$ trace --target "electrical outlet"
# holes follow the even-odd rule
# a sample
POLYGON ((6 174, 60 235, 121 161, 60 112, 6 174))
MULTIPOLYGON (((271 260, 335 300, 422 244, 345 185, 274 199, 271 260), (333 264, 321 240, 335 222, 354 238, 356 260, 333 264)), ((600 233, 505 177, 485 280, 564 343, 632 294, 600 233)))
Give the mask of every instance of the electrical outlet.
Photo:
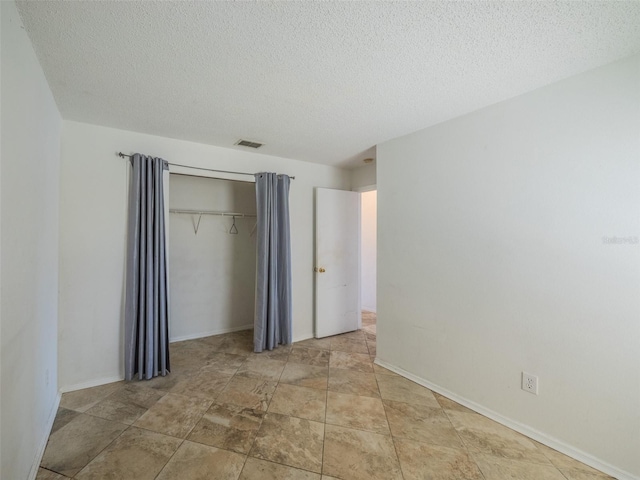
POLYGON ((522 387, 521 385, 522 390, 526 391, 533 394, 538 395, 538 377, 534 375, 529 374, 525 372, 522 372, 522 387))

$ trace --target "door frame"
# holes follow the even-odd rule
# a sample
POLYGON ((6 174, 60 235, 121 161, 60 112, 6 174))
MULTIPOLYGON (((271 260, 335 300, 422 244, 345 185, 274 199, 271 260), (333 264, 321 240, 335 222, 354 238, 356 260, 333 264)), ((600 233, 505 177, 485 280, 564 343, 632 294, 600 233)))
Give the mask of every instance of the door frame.
MULTIPOLYGON (((316 297, 315 293, 316 289, 317 276, 314 272, 313 279, 313 287, 314 291, 313 300, 313 310, 314 314, 313 331, 314 338, 318 338, 317 323, 318 322, 317 313, 316 297)), ((315 216, 317 197, 314 190, 313 206, 314 214, 313 230, 314 248, 314 254, 313 265, 317 265, 317 258, 315 257, 316 247, 316 227, 315 216)), ((360 193, 371 191, 378 191, 377 184, 370 184, 372 185, 361 186, 353 188, 349 191, 360 193)), ((360 303, 360 311, 358 317, 358 329, 362 329, 362 311, 361 290, 359 291, 360 303)), ((360 285, 362 285, 362 269, 360 266, 359 277, 360 285)), ((376 289, 376 311, 377 309, 377 287, 376 289)), ((362 226, 360 222, 359 228, 362 234, 362 226)), ((378 212, 376 208, 376 217, 378 216, 378 212)), ((377 273, 376 275, 376 286, 377 284, 377 273)), ((319 188, 326 188, 324 187, 316 187, 319 188)), ((360 234, 360 239, 363 237, 360 234)))
MULTIPOLYGON (((377 184, 373 184, 354 188, 353 191, 361 194, 366 192, 375 191, 377 192, 377 184)), ((361 259, 360 278, 361 291, 360 295, 361 299, 360 306, 361 309, 360 314, 360 322, 362 318, 362 287, 363 283, 362 272, 362 259, 361 259)), ((376 299, 376 315, 377 313, 377 240, 376 243, 376 293, 375 291, 376 299)), ((361 256, 362 258, 362 217, 361 215, 360 233, 361 249, 361 256)), ((376 221, 378 216, 378 210, 376 206, 376 221)), ((376 226, 376 241, 377 239, 377 228, 376 226)), ((361 323, 359 328, 362 328, 361 323)))

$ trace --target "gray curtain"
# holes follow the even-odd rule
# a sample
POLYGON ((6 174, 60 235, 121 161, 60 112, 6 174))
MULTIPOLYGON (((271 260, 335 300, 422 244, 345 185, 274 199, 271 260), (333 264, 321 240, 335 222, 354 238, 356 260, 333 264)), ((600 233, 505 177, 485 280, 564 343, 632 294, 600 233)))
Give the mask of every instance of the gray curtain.
POLYGON ((289 207, 289 196, 290 178, 286 175, 277 175, 273 173, 256 173, 257 227, 257 255, 256 294, 254 328, 254 351, 272 350, 279 344, 290 344, 292 340, 292 294, 289 207))
POLYGON ((128 221, 128 237, 126 273, 125 326, 125 379, 130 380, 137 374, 140 379, 148 379, 160 375, 166 375, 170 369, 168 335, 168 287, 165 212, 163 178, 168 165, 163 159, 136 154, 131 157, 132 173, 129 194, 128 221))

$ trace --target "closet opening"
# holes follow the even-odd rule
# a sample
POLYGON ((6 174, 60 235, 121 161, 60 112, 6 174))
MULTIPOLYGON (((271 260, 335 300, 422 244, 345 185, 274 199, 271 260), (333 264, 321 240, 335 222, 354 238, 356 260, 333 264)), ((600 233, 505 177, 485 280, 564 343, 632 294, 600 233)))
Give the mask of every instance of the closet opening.
POLYGON ((255 183, 172 173, 170 178, 167 203, 169 207, 169 232, 168 237, 170 293, 169 304, 171 321, 169 327, 170 342, 199 338, 253 328, 255 301, 256 263, 256 194, 255 183))

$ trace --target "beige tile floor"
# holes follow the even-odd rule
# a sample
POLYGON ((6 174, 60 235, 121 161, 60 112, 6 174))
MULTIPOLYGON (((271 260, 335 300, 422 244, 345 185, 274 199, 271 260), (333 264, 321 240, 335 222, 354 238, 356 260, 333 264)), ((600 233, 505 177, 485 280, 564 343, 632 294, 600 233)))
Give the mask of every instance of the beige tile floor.
POLYGON ((239 332, 172 344, 172 374, 149 381, 121 382, 64 394, 37 477, 41 480, 62 478, 136 480, 153 479, 294 480, 301 479, 388 480, 399 479, 476 480, 599 480, 611 478, 374 364, 376 344, 375 314, 364 314, 362 330, 330 338, 308 340, 260 354, 251 353, 251 331, 239 332))

